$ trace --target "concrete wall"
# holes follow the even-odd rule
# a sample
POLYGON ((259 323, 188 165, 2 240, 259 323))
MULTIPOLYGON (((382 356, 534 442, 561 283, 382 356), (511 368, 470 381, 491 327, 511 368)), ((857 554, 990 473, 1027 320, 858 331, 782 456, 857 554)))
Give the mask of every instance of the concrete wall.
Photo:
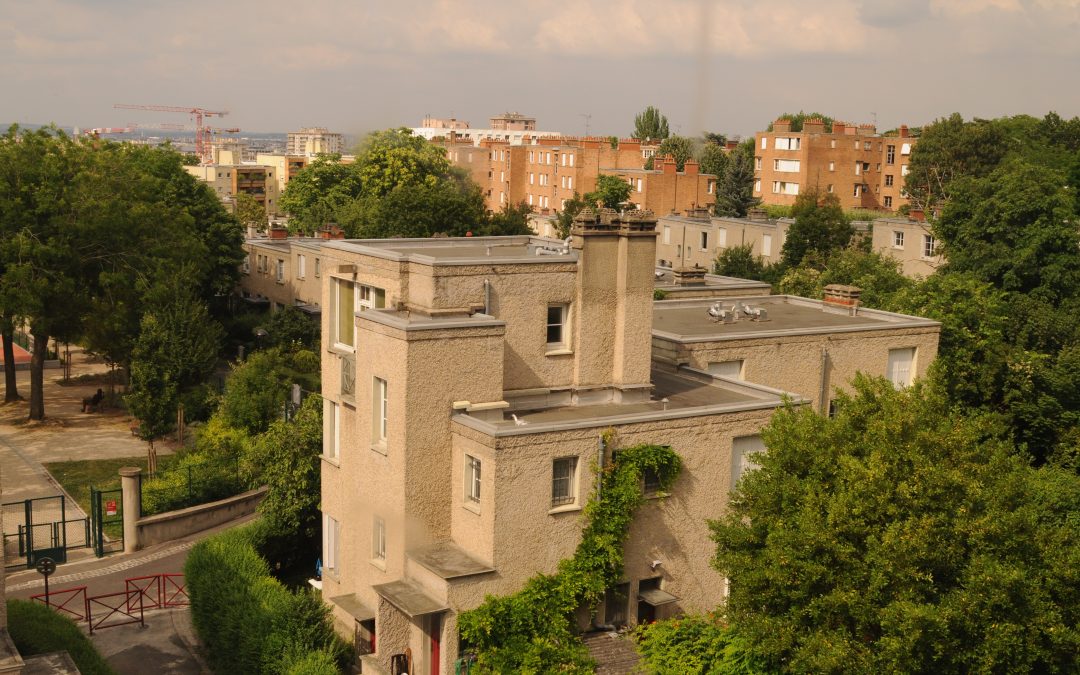
POLYGON ((785 219, 756 221, 732 218, 692 218, 684 216, 668 216, 658 219, 657 230, 656 260, 658 266, 662 260, 665 266, 671 268, 701 266, 711 271, 715 260, 725 249, 748 244, 752 244, 754 256, 760 256, 768 265, 780 261, 780 255, 791 221, 785 219), (703 248, 701 244, 701 233, 707 234, 707 246, 703 248), (771 241, 766 249, 766 236, 770 237, 771 241))
POLYGON ((266 495, 267 489, 265 486, 232 497, 179 510, 141 518, 136 523, 139 548, 177 539, 223 524, 240 517, 254 513, 257 506, 266 495))
POLYGON ((872 250, 896 260, 900 263, 902 273, 910 277, 926 277, 934 273, 944 262, 942 255, 924 256, 924 237, 933 235, 928 223, 904 219, 877 219, 873 224, 872 250), (904 243, 899 245, 895 242, 897 233, 901 234, 904 243))

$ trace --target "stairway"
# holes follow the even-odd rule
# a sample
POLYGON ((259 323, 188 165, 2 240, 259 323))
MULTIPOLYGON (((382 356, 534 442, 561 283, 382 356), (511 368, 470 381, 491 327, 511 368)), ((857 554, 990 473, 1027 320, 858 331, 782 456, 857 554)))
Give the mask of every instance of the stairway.
POLYGON ((597 663, 597 675, 623 675, 637 672, 637 666, 640 658, 636 651, 633 640, 629 636, 608 632, 595 632, 582 636, 583 641, 590 653, 597 663))

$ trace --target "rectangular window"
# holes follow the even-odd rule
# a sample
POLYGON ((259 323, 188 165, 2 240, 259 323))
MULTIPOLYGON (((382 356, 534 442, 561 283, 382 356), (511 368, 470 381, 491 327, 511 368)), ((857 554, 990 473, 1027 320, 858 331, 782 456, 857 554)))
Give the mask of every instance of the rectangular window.
POLYGON ((754 185, 754 192, 756 193, 760 193, 761 191, 761 179, 756 179, 754 185))
POLYGON ((334 328, 334 340, 335 346, 351 349, 354 345, 354 330, 355 300, 354 283, 339 279, 335 279, 333 287, 336 295, 334 306, 336 313, 336 321, 331 321, 334 328))
POLYGON ((314 273, 317 278, 321 276, 321 261, 319 258, 315 258, 314 273))
POLYGON ((833 184, 828 184, 827 187, 827 191, 828 193, 832 193, 834 192, 834 188, 833 184))
POLYGON ((328 458, 337 460, 339 458, 340 446, 340 440, 339 409, 338 404, 328 399, 324 398, 324 417, 323 454, 328 458))
POLYGON ((905 164, 901 166, 901 175, 904 176, 908 175, 909 171, 909 166, 905 164))
POLYGON ((649 467, 645 467, 642 472, 643 482, 643 493, 648 496, 653 496, 658 494, 661 490, 661 485, 659 473, 649 467))
POLYGON ((576 503, 576 471, 578 461, 576 457, 554 459, 552 469, 552 506, 558 506, 576 503))
POLYGON ((727 361, 709 363, 707 369, 710 374, 733 379, 742 380, 743 376, 744 361, 740 359, 727 361))
POLYGON ((726 228, 718 228, 717 232, 718 236, 717 244, 718 248, 725 248, 727 245, 726 240, 727 236, 726 228))
POLYGON ((829 172, 835 171, 835 162, 830 161, 828 167, 829 172))
POLYGON ((663 243, 670 246, 671 240, 671 229, 669 225, 665 225, 663 231, 663 243))
POLYGON ((905 235, 904 231, 893 231, 893 248, 897 248, 901 249, 904 247, 905 235))
POLYGON ((901 150, 900 154, 905 156, 911 154, 911 147, 910 143, 905 143, 901 145, 901 150))
POLYGON ((760 157, 755 157, 755 170, 760 171, 762 168, 762 158, 760 157))
POLYGON ((707 194, 713 194, 715 190, 715 181, 708 181, 707 184, 707 194))
POLYGON ((773 194, 798 195, 799 193, 799 184, 797 183, 782 181, 773 181, 773 194))
POLYGON ((336 577, 340 572, 339 564, 340 554, 340 524, 336 519, 324 513, 323 517, 322 546, 322 567, 324 574, 329 574, 336 577))
POLYGON ((549 305, 547 311, 546 336, 546 341, 549 348, 554 347, 566 347, 565 332, 568 306, 563 304, 549 305))
POLYGON ((884 207, 887 208, 892 208, 892 204, 893 200, 892 196, 885 196, 884 199, 884 207))
POLYGON ((855 165, 855 175, 861 175, 862 167, 862 162, 856 162, 855 165))
MULTIPOLYGON (((573 176, 569 176, 567 180, 567 189, 573 189, 573 176)), ((572 155, 571 158, 573 157, 572 155)))
POLYGON ((853 192, 853 196, 855 197, 859 197, 861 193, 861 185, 859 184, 855 184, 854 187, 853 192))
POLYGON ((387 434, 388 412, 387 380, 375 376, 373 380, 372 397, 372 436, 375 443, 381 445, 386 444, 387 434))
POLYGON ((884 184, 886 187, 890 187, 894 185, 894 177, 892 174, 884 175, 884 184))
POLYGON ((800 160, 774 159, 774 171, 781 172, 800 172, 800 160))
POLYGON ((531 171, 529 174, 529 184, 531 185, 535 184, 535 174, 531 171))
POLYGON ((700 232, 700 248, 702 251, 706 251, 708 247, 708 232, 700 232))
POLYGON ((936 249, 936 241, 932 235, 924 234, 923 237, 923 258, 930 258, 934 257, 936 249))
POLYGON ((897 390, 912 385, 916 347, 909 348, 891 349, 888 353, 887 377, 897 390))
POLYGON ((638 178, 636 181, 636 192, 641 194, 643 186, 643 182, 642 179, 638 178))
POLYGON ((830 142, 830 147, 831 149, 835 149, 837 147, 836 145, 836 141, 835 139, 831 139, 830 142))
POLYGON ((772 235, 766 234, 762 236, 762 255, 767 257, 771 256, 772 240, 772 235))
POLYGON ((865 141, 863 145, 864 152, 865 151, 870 151, 872 148, 872 143, 869 141, 865 141))
POLYGON ((285 267, 284 260, 278 259, 276 266, 276 281, 280 283, 284 282, 285 272, 285 267))
POLYGON ((305 279, 306 269, 306 255, 297 255, 297 278, 301 279, 305 279))
POLYGON ((761 149, 764 149, 763 150, 768 148, 768 141, 767 137, 763 136, 761 139, 761 149))
POLYGON ((481 460, 469 455, 465 455, 465 500, 479 504, 480 500, 481 480, 481 460))
POLYGON ((372 559, 379 561, 385 561, 386 557, 386 531, 385 522, 377 516, 373 517, 372 542, 372 559))
POLYGON ((886 145, 886 165, 892 165, 895 163, 896 145, 886 145))
POLYGON ((801 139, 796 137, 779 137, 775 139, 775 148, 778 150, 798 150, 800 147, 800 143, 801 139))
POLYGON ((755 455, 766 450, 765 444, 760 436, 754 434, 753 436, 735 437, 732 444, 732 467, 731 474, 733 489, 741 477, 749 471, 756 469, 760 466, 754 459, 755 455))

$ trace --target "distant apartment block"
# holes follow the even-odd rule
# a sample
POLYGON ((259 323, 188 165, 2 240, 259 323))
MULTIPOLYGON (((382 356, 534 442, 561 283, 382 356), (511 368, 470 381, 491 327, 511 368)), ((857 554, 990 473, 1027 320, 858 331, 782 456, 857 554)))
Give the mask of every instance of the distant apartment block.
POLYGON ((491 117, 489 124, 492 129, 522 131, 536 131, 536 119, 517 112, 507 112, 502 114, 491 117))
POLYGON ((296 156, 312 156, 320 154, 328 154, 332 153, 341 154, 345 153, 345 143, 343 134, 330 132, 326 128, 318 127, 311 127, 288 133, 285 154, 296 156))
POLYGON ((789 229, 793 221, 789 219, 769 219, 762 210, 753 210, 748 218, 720 217, 710 216, 708 210, 700 208, 661 217, 658 222, 658 239, 656 247, 657 266, 663 268, 701 267, 711 271, 716 257, 726 249, 738 246, 751 245, 753 254, 767 264, 776 264, 781 258, 781 253, 789 229))
POLYGON ((211 164, 196 166, 185 166, 188 172, 208 184, 222 201, 230 205, 234 204, 236 195, 244 193, 251 196, 266 209, 268 215, 276 212, 280 190, 276 176, 277 171, 274 167, 255 164, 211 164))
MULTIPOLYGON (((928 224, 919 217, 914 218, 886 218, 874 220, 873 227, 872 250, 896 260, 900 263, 903 274, 910 277, 926 277, 934 273, 944 262, 942 255, 938 251, 938 244, 928 224)), ((921 216, 921 211, 912 215, 921 216)))
POLYGON ((451 143, 443 144, 452 163, 468 171, 481 188, 489 209, 497 211, 507 204, 527 203, 539 214, 550 214, 562 210, 566 201, 595 190, 599 175, 616 175, 631 186, 629 200, 638 207, 658 213, 676 212, 714 203, 717 176, 700 173, 698 164, 691 159, 680 172, 671 158, 656 158, 653 170, 642 169, 644 164, 640 140, 623 138, 614 147, 607 138, 541 138, 534 145, 520 146, 498 141, 485 141, 478 145, 451 143))
POLYGON ((343 238, 341 231, 332 225, 321 230, 318 237, 290 237, 284 228, 271 226, 266 235, 254 234, 246 238, 243 247, 245 254, 236 293, 245 302, 254 306, 264 306, 273 313, 286 306, 294 306, 317 318, 321 312, 322 279, 326 269, 336 265, 335 258, 328 256, 329 251, 322 251, 324 241, 343 238))
POLYGON ((804 121, 802 132, 792 132, 790 120, 778 120, 773 123, 773 131, 756 133, 754 196, 771 205, 792 205, 801 191, 814 187, 837 196, 844 209, 895 210, 908 203, 903 188, 912 149, 917 140, 909 134, 907 126, 901 126, 896 136, 879 135, 873 125, 852 125, 834 121, 831 134, 825 131, 825 124, 820 118, 804 121))
POLYGON ((258 153, 255 158, 256 164, 273 168, 279 191, 283 193, 290 179, 310 163, 311 158, 303 155, 291 155, 258 153))
POLYGON ((215 138, 210 145, 213 164, 239 164, 255 160, 255 152, 247 140, 238 138, 225 137, 223 138, 215 138))
POLYGON ((462 130, 471 128, 469 122, 463 120, 459 120, 455 118, 438 118, 427 116, 423 118, 420 126, 423 128, 436 129, 445 129, 462 130))

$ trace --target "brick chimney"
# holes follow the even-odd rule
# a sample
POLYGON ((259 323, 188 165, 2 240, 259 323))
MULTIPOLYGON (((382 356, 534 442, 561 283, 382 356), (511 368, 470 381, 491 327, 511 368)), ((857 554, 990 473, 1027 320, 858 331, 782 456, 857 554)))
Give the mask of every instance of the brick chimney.
POLYGON ((661 161, 661 169, 664 174, 671 174, 673 175, 677 173, 677 161, 670 155, 665 155, 661 161))
POLYGON ((673 272, 673 279, 676 286, 686 287, 687 286, 705 286, 705 279, 706 269, 695 264, 693 267, 684 267, 676 268, 673 272))
POLYGON ((806 133, 824 133, 825 125, 824 121, 819 118, 811 118, 804 121, 803 130, 806 133))
POLYGON ((326 240, 339 239, 344 239, 344 232, 337 224, 329 224, 327 226, 321 227, 318 234, 319 238, 326 240))
POLYGON ((786 133, 791 131, 791 121, 788 119, 776 119, 773 124, 773 132, 782 133, 786 133))
POLYGON ((846 123, 839 121, 833 121, 833 133, 838 135, 842 135, 846 133, 846 123))
POLYGON ((822 310, 828 312, 840 312, 854 316, 860 303, 862 289, 854 286, 839 284, 830 284, 824 287, 822 310))
POLYGON ((914 207, 909 209, 908 216, 911 220, 919 222, 925 222, 925 213, 923 209, 914 207))
POLYGON ((274 225, 269 230, 269 238, 273 240, 279 240, 288 238, 288 232, 287 228, 280 226, 274 225))
POLYGON ((695 160, 689 158, 684 165, 684 173, 687 175, 699 175, 699 163, 695 160))
POLYGON ((909 137, 909 127, 905 124, 899 126, 899 138, 905 138, 909 137))

